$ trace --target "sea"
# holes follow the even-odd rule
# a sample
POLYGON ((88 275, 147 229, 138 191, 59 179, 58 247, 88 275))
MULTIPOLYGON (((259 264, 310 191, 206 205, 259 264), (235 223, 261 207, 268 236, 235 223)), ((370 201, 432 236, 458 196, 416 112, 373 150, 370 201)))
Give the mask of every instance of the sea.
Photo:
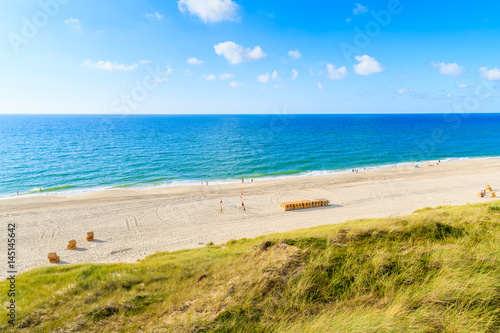
POLYGON ((118 188, 139 188, 190 185, 241 182, 241 178, 255 180, 298 177, 330 174, 377 168, 383 168, 441 160, 446 161, 500 156, 500 114, 452 114, 368 114, 346 115, 304 115, 282 114, 256 115, 0 115, 0 198, 34 195, 67 194, 118 188))

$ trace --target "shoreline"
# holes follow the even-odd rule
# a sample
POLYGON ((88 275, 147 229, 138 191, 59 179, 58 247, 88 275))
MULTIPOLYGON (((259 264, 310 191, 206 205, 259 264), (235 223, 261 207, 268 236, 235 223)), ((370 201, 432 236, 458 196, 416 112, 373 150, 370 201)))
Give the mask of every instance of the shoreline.
MULTIPOLYGON (((170 183, 164 183, 156 185, 148 185, 145 183, 140 185, 128 184, 100 187, 71 189, 60 191, 52 191, 42 190, 41 193, 35 190, 28 192, 17 194, 10 194, 0 195, 0 201, 41 196, 67 195, 76 195, 106 191, 129 190, 138 190, 159 189, 177 187, 200 186, 204 186, 207 181, 195 180, 177 180, 170 183)), ((367 166, 360 166, 346 169, 332 170, 320 170, 308 171, 290 175, 266 176, 253 178, 256 182, 302 178, 322 176, 327 176, 351 173, 351 169, 358 169, 359 172, 365 172, 388 169, 419 165, 424 165, 438 162, 438 160, 426 160, 421 162, 400 162, 392 164, 386 164, 367 166)), ((441 159, 441 163, 445 163, 461 161, 487 160, 490 159, 500 159, 500 156, 483 156, 479 157, 452 157, 441 159)), ((241 184, 240 179, 229 178, 220 180, 208 180, 209 185, 241 184)), ((60 185, 55 188, 68 187, 72 185, 60 185)), ((249 177, 244 180, 248 181, 252 178, 249 177)))
POLYGON ((101 263, 134 262, 156 252, 171 251, 205 246, 208 242, 223 243, 231 239, 247 238, 357 219, 407 215, 420 208, 484 202, 495 198, 477 198, 477 192, 487 184, 492 186, 495 191, 500 192, 500 183, 495 184, 500 178, 500 158, 486 158, 442 163, 438 166, 429 167, 425 164, 418 168, 410 166, 372 170, 365 172, 303 177, 203 186, 182 186, 141 189, 118 189, 69 195, 28 196, 9 200, 0 200, 0 219, 8 223, 16 223, 17 267, 19 273, 37 267, 49 265, 46 257, 49 252, 57 252, 64 264, 91 262, 101 263), (279 202, 323 198, 330 200, 330 206, 284 212, 279 207, 279 202), (86 242, 83 238, 88 231, 94 231, 96 242, 86 242), (69 241, 73 239, 77 241, 78 250, 66 250, 69 241), (245 202, 246 212, 239 208, 241 200, 245 202), (223 213, 220 212, 220 199, 223 199, 223 213))

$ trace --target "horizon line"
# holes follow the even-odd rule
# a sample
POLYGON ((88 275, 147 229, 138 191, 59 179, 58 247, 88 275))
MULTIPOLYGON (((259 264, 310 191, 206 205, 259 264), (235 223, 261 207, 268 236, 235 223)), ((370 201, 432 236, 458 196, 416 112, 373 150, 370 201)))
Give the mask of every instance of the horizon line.
POLYGON ((96 116, 171 116, 242 116, 246 115, 265 116, 273 115, 280 116, 303 115, 431 115, 454 114, 500 114, 500 112, 411 112, 407 113, 129 113, 125 114, 105 113, 0 113, 0 116, 13 116, 34 115, 32 116, 41 115, 77 116, 81 115, 96 116))

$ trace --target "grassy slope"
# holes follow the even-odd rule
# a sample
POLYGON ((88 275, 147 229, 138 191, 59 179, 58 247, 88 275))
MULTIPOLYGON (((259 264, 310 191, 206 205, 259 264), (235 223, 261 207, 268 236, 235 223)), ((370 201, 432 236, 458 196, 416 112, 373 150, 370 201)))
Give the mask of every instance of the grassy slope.
MULTIPOLYGON (((17 290, 18 317, 16 331, 86 331, 104 332, 169 331, 192 332, 220 331, 343 332, 499 332, 500 322, 500 201, 481 204, 420 210, 408 217, 355 221, 251 239, 244 239, 217 246, 151 255, 137 264, 89 264, 48 266, 18 275, 17 290)), ((1 282, 0 289, 2 304, 0 330, 8 330, 5 312, 7 282, 1 282)))

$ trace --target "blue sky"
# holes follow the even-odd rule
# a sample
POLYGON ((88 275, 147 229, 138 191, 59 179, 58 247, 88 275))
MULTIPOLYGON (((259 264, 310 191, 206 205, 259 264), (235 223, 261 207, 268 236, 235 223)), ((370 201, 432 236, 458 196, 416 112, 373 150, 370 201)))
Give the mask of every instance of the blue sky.
POLYGON ((465 111, 470 112, 499 112, 500 84, 500 3, 491 1, 353 1, 173 0, 169 1, 137 0, 86 0, 5 0, 0 15, 0 113, 163 113, 174 114, 199 113, 401 113, 465 111))

